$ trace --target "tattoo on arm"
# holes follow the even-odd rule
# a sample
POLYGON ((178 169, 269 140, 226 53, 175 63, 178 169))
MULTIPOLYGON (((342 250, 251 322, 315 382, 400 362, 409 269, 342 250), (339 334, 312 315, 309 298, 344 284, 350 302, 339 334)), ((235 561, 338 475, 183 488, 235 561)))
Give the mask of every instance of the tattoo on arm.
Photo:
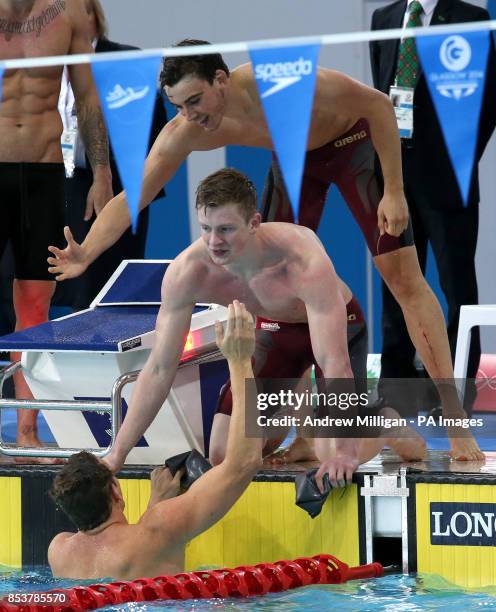
POLYGON ((88 158, 93 169, 99 165, 109 165, 109 148, 107 135, 101 109, 83 104, 77 104, 78 125, 82 136, 88 158))

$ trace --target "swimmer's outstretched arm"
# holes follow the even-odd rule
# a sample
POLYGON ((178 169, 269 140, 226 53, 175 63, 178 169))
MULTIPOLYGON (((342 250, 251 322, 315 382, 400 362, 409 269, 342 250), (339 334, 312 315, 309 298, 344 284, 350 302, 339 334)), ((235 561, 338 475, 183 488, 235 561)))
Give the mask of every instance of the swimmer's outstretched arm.
MULTIPOLYGON (((79 276, 103 252, 115 243, 130 225, 131 221, 124 190, 113 198, 101 211, 81 245, 75 242, 68 227, 64 231, 68 246, 63 250, 52 245, 47 248, 53 256, 48 257, 49 271, 60 281, 79 276)), ((188 144, 189 140, 185 133, 184 123, 174 118, 161 131, 146 160, 140 202, 140 210, 146 208, 168 180, 172 178, 181 164, 192 150, 188 144)))
POLYGON ((252 318, 243 305, 236 301, 229 306, 229 314, 225 334, 219 322, 216 326, 217 344, 228 361, 232 387, 233 407, 228 436, 226 455, 222 463, 214 467, 198 479, 186 493, 174 499, 157 504, 144 515, 142 520, 153 529, 162 529, 169 545, 172 538, 175 545, 183 545, 192 538, 206 530, 224 516, 244 491, 262 464, 262 438, 247 438, 245 434, 246 410, 255 409, 255 406, 246 407, 245 396, 246 379, 254 377, 251 362, 251 358, 254 348, 254 324, 252 318))
POLYGON ((126 416, 116 438, 113 449, 104 460, 113 472, 117 472, 122 466, 128 454, 153 421, 168 395, 176 374, 177 368, 190 327, 192 312, 196 301, 195 288, 200 283, 196 275, 180 262, 181 254, 167 269, 162 285, 162 304, 157 317, 155 342, 149 357, 136 382, 126 416))

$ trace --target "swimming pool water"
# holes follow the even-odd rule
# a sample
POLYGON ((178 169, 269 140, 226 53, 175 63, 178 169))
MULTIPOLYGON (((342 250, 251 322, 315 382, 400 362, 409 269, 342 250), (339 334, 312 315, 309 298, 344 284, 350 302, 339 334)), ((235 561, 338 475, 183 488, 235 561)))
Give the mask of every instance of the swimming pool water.
MULTIPOLYGON (((237 599, 174 601, 129 603, 118 606, 109 606, 103 610, 138 612, 220 612, 224 611, 235 612, 301 612, 323 612, 329 610, 336 612, 405 612, 422 611, 445 612, 496 610, 496 587, 483 593, 465 591, 450 584, 439 577, 427 575, 409 576, 393 575, 378 579, 355 581, 342 585, 326 585, 312 586, 276 594, 271 594, 261 597, 237 599)), ((65 588, 85 583, 81 581, 56 580, 52 578, 48 569, 43 569, 24 573, 0 570, 0 596, 10 592, 45 591, 56 588, 65 588)))

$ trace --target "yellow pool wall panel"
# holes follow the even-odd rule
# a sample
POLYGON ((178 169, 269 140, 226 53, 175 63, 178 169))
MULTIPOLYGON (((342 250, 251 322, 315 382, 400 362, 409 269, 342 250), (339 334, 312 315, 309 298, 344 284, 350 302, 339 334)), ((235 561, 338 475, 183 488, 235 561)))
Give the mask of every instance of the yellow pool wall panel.
POLYGON ((0 477, 0 565, 15 568, 22 568, 22 510, 21 487, 21 477, 0 477))
POLYGON ((191 570, 203 566, 217 566, 232 567, 244 564, 251 565, 262 562, 271 562, 283 559, 292 559, 299 556, 310 556, 321 553, 331 553, 350 565, 359 565, 358 505, 356 484, 344 490, 333 491, 324 505, 321 514, 313 520, 305 511, 295 505, 295 483, 281 482, 253 482, 223 519, 188 544, 186 551, 186 569, 191 570))
POLYGON ((431 503, 444 502, 492 504, 496 512, 496 486, 487 484, 421 483, 417 483, 416 488, 417 559, 417 572, 422 573, 437 574, 443 576, 447 580, 459 586, 470 588, 482 588, 496 585, 496 546, 431 545, 431 503))

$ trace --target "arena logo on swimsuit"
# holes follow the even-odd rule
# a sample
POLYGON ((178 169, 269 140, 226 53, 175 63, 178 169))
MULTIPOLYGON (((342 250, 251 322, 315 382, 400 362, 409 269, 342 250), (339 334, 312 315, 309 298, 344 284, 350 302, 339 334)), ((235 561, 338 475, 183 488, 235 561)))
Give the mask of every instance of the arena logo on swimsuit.
POLYGON ((333 143, 336 148, 340 148, 356 141, 367 137, 367 132, 364 130, 360 130, 362 131, 356 133, 351 136, 337 140, 333 143))
POLYGON ((256 64, 255 69, 255 74, 256 78, 265 82, 270 81, 275 85, 262 94, 263 99, 278 92, 300 81, 305 76, 309 76, 313 71, 313 62, 300 57, 299 59, 293 62, 280 62, 256 64))
POLYGON ((431 545, 496 546, 496 505, 489 503, 456 503, 436 502, 430 504, 430 517, 431 545))
POLYGON ((261 329, 265 330, 274 331, 279 331, 280 329, 280 325, 276 322, 262 322, 261 325, 261 329))

